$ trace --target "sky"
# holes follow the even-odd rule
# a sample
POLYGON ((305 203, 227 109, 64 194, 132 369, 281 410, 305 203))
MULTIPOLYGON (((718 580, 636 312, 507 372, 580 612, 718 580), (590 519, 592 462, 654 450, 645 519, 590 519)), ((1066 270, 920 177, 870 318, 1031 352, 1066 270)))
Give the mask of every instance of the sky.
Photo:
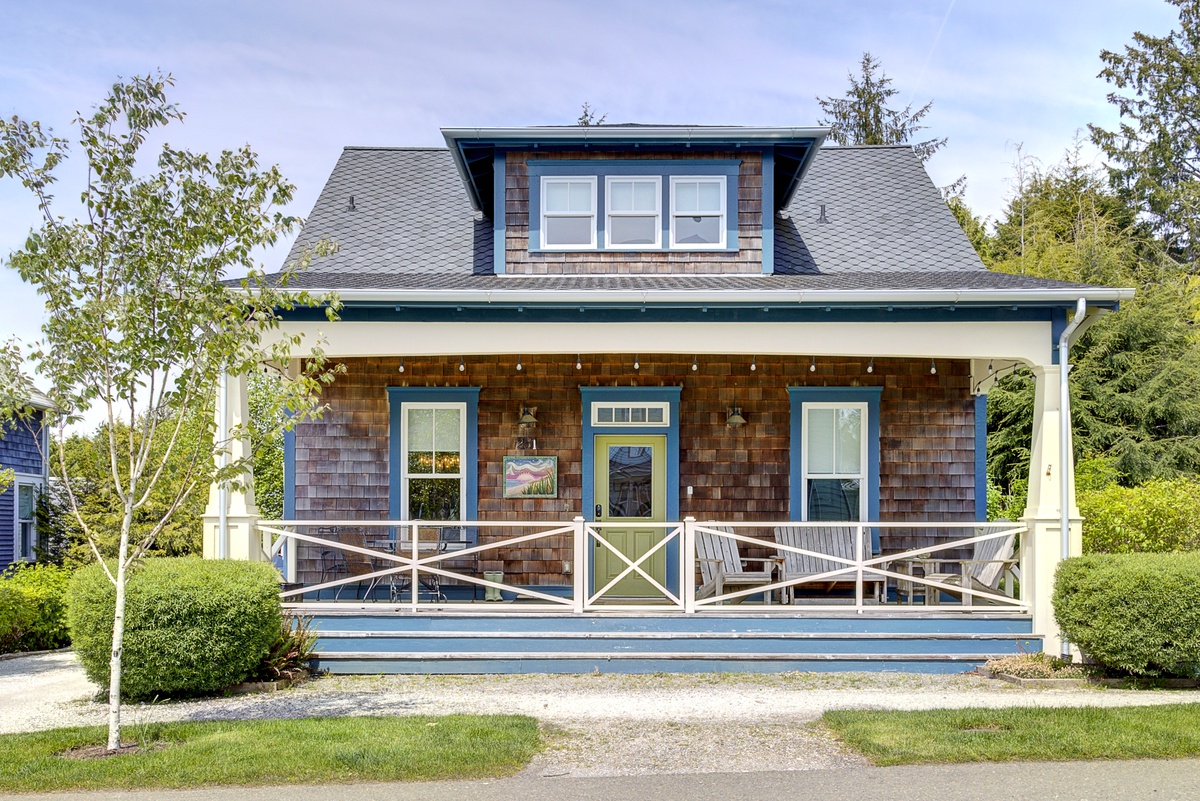
MULTIPOLYGON (((40 121, 69 139, 75 114, 89 112, 117 78, 163 70, 176 78, 170 96, 188 115, 164 135, 173 146, 214 153, 248 143, 298 187, 291 213, 307 215, 343 146, 443 146, 440 127, 571 124, 585 100, 610 122, 807 126, 821 121, 816 97, 841 96, 865 51, 877 58, 899 92, 894 103, 932 104, 927 133, 950 141, 926 166, 939 187, 966 175, 968 204, 978 213, 997 218, 1011 193, 1009 178, 1018 151, 1053 164, 1090 122, 1112 128, 1118 121, 1099 73, 1101 50, 1121 50, 1136 31, 1162 36, 1177 22, 1175 8, 1162 0, 774 0, 731 2, 707 0, 606 0, 602 2, 445 0, 341 0, 87 2, 0 0, 0 115, 40 121)), ((43 316, 37 295, 9 268, 0 266, 0 339, 36 340, 43 316)), ((0 259, 21 246, 38 216, 31 197, 14 181, 0 179, 0 259)), ((80 194, 84 174, 77 161, 61 166, 57 195, 66 202, 80 194)), ((266 268, 279 267, 285 246, 263 255, 266 268)))

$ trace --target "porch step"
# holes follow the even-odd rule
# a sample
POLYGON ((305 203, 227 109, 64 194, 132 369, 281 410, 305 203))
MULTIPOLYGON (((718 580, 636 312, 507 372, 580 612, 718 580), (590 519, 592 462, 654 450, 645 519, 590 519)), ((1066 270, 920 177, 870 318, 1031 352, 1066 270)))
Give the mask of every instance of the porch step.
POLYGON ((428 673, 739 672, 894 670, 921 672, 963 672, 995 656, 1041 650, 1041 637, 1033 634, 1029 617, 1016 615, 906 614, 866 618, 855 615, 804 616, 784 614, 712 614, 694 615, 608 614, 589 616, 544 614, 511 616, 357 611, 352 613, 322 612, 314 615, 319 669, 347 673, 428 673))

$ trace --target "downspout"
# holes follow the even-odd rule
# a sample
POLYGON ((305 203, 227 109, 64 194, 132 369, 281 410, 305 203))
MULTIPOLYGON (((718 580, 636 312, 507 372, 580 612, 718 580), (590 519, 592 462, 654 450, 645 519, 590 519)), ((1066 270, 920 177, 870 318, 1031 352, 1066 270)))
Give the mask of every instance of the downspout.
MULTIPOLYGON (((1070 484, 1073 472, 1067 469, 1071 458, 1071 440, 1069 398, 1069 348, 1072 334, 1084 323, 1087 310, 1086 298, 1077 299, 1076 314, 1060 335, 1058 345, 1060 373, 1060 528, 1061 538, 1061 558, 1065 561, 1070 555, 1069 507, 1067 503, 1070 492, 1070 484)), ((1069 659, 1070 653, 1069 646, 1065 639, 1062 642, 1062 656, 1069 659)))
MULTIPOLYGON (((228 431, 228 375, 223 369, 219 378, 218 400, 219 434, 224 442, 219 457, 219 468, 223 473, 228 466, 228 431)), ((218 491, 218 502, 217 559, 228 559, 228 481, 222 476, 218 491)))

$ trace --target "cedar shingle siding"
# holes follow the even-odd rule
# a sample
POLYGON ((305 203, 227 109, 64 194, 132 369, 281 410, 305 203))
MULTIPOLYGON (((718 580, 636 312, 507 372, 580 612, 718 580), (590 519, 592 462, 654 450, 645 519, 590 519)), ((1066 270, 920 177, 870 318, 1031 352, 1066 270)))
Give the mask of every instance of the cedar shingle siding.
MULTIPOLYGON (((458 359, 406 359, 402 382, 397 359, 346 359, 347 372, 324 391, 330 408, 321 420, 300 424, 296 431, 296 516, 301 519, 387 519, 389 506, 387 386, 479 386, 479 519, 488 520, 568 521, 582 510, 582 405, 578 386, 682 386, 680 413, 680 514, 706 519, 782 521, 788 519, 790 423, 788 386, 883 386, 880 411, 880 517, 886 521, 969 521, 975 519, 974 405, 966 361, 939 362, 937 375, 929 375, 928 361, 876 359, 874 374, 866 374, 861 360, 820 359, 814 374, 805 359, 759 357, 753 374, 745 357, 703 357, 695 373, 689 356, 642 356, 637 374, 628 356, 583 356, 583 369, 576 371, 574 357, 523 357, 523 372, 515 372, 516 355, 468 360, 466 372, 458 372, 458 359), (523 405, 537 407, 537 453, 559 457, 559 497, 555 499, 502 499, 502 458, 524 453, 515 449, 518 415, 523 405), (725 426, 727 408, 740 405, 748 423, 738 430, 725 426), (685 494, 688 485, 695 489, 690 501, 685 494)), ((571 579, 561 573, 562 561, 573 558, 566 537, 557 542, 507 551, 502 559, 484 560, 480 569, 504 569, 507 582, 562 585, 571 579)), ((893 552, 917 543, 920 531, 883 537, 883 550, 893 552)))
MULTIPOLYGON (((626 151, 539 153, 517 151, 506 154, 506 270, 513 274, 661 274, 762 273, 762 156, 757 153, 637 153, 626 151), (585 160, 601 162, 614 159, 631 160, 737 160, 741 162, 738 180, 738 252, 657 251, 623 252, 579 252, 565 253, 529 252, 529 180, 527 164, 528 159, 546 160, 585 160)), ((664 204, 663 215, 670 214, 664 204)))

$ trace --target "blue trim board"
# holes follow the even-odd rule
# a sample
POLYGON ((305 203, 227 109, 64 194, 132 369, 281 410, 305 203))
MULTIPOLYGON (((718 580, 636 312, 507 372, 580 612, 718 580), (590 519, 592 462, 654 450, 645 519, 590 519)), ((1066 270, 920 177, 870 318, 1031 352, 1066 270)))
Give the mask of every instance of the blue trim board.
POLYGON ((294 520, 296 511, 296 438, 294 428, 288 428, 283 435, 283 520, 294 520))
MULTIPOLYGON (((801 447, 803 439, 803 423, 802 404, 806 402, 829 402, 868 403, 867 420, 868 468, 867 484, 868 520, 879 520, 880 472, 880 401, 883 387, 789 387, 790 412, 789 497, 789 517, 794 520, 801 520, 802 474, 801 447)), ((872 550, 877 554, 880 550, 879 531, 872 530, 872 550)))
POLYGON ((974 412, 975 418, 975 458, 974 462, 975 478, 975 507, 976 521, 987 521, 987 394, 975 396, 974 412))
MULTIPOLYGON (((642 175, 659 177, 661 181, 661 246, 657 249, 646 247, 639 251, 706 252, 735 252, 739 249, 738 232, 738 190, 740 162, 735 160, 605 160, 601 161, 561 160, 554 161, 530 160, 528 164, 529 186, 529 220, 528 247, 531 252, 594 252, 590 250, 542 251, 540 233, 540 183, 543 176, 574 176, 595 177, 597 182, 596 205, 597 251, 605 251, 605 178, 609 176, 642 175), (722 249, 671 249, 670 244, 670 180, 672 176, 694 176, 722 175, 726 177, 726 247, 722 249)), ((614 251, 623 253, 640 252, 622 248, 614 251)))
POLYGON ((762 265, 762 274, 774 274, 774 246, 775 242, 774 223, 774 149, 767 149, 762 156, 762 190, 761 217, 762 243, 761 247, 762 265))
MULTIPOLYGON (((554 301, 554 292, 546 292, 546 303, 507 302, 493 295, 491 303, 474 305, 457 302, 398 304, 384 301, 349 301, 339 312, 340 320, 348 322, 581 322, 697 322, 712 323, 735 322, 822 322, 883 323, 904 322, 1050 322, 1058 306, 1036 305, 1023 306, 1014 310, 1010 304, 994 306, 906 306, 902 304, 879 304, 872 306, 835 306, 817 302, 764 307, 760 304, 681 303, 663 307, 638 303, 616 305, 601 302, 565 304, 554 301)), ((298 308, 280 311, 281 320, 328 323, 325 308, 298 308)))
MULTIPOLYGON (((605 387, 581 386, 582 414, 582 494, 584 518, 594 521, 595 494, 594 489, 594 439, 595 435, 666 435, 666 521, 679 521, 680 471, 680 448, 679 419, 681 387, 605 387), (669 402, 669 425, 661 427, 642 426, 630 427, 606 426, 598 430, 592 426, 591 404, 598 401, 669 402)), ((674 593, 679 593, 678 580, 680 552, 676 543, 667 547, 667 588, 674 593)), ((589 576, 589 592, 594 591, 591 585, 589 576)))
POLYGON ((466 408, 466 437, 464 457, 465 473, 465 489, 463 501, 463 515, 465 520, 476 520, 478 513, 478 411, 479 387, 454 387, 442 388, 420 387, 388 387, 389 415, 389 515, 392 520, 405 519, 400 507, 401 451, 402 403, 464 403, 466 408))
POLYGON ((497 152, 494 157, 493 202, 493 274, 501 275, 506 272, 506 155, 502 152, 497 152))

